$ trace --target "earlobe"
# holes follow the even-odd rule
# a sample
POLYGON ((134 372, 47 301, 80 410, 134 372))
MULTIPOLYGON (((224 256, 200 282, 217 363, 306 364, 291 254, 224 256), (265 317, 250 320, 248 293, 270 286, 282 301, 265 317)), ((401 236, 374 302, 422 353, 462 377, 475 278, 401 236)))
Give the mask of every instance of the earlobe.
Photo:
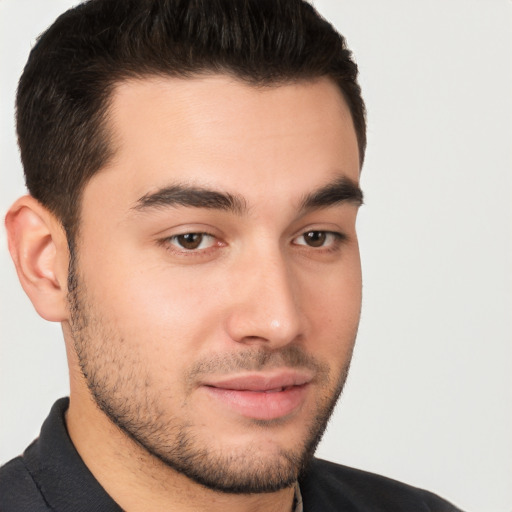
POLYGON ((66 298, 67 294, 67 267, 69 258, 66 237, 62 226, 56 217, 31 196, 23 196, 14 203, 7 213, 5 220, 8 237, 9 249, 21 284, 40 316, 49 321, 61 322, 67 319, 68 311, 66 298))

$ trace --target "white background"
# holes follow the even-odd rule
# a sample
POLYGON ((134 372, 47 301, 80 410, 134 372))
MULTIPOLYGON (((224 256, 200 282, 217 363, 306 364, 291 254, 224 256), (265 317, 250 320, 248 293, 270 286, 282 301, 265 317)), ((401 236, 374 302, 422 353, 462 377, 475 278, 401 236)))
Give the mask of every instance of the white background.
MULTIPOLYGON (((369 146, 362 181, 367 198, 359 221, 365 282, 362 324, 349 383, 318 453, 322 457, 387 475, 435 491, 470 512, 512 512, 512 256, 512 1, 504 0, 317 0, 316 6, 346 36, 360 66, 362 84, 369 116, 369 146)), ((34 438, 54 399, 67 394, 67 373, 60 327, 40 320, 18 285, 2 231, 0 238, 0 464, 19 453, 34 438)), ((3 213, 24 189, 13 126, 13 103, 16 84, 34 38, 61 12, 75 2, 68 0, 0 0, 0 208, 3 213)))

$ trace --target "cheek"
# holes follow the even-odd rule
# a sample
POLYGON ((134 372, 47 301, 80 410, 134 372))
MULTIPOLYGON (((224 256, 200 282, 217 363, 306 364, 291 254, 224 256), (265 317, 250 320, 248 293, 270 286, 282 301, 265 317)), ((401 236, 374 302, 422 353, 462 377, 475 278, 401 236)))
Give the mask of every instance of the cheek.
POLYGON ((360 318, 362 293, 362 284, 359 260, 355 257, 352 265, 346 265, 337 272, 333 272, 322 281, 316 280, 308 286, 304 293, 303 306, 304 314, 307 315, 312 333, 311 338, 317 342, 315 350, 319 351, 324 347, 329 356, 340 355, 344 357, 351 352, 356 336, 360 318))
POLYGON ((178 359, 184 365, 188 358, 193 361, 193 356, 199 345, 213 335, 217 331, 212 319, 219 318, 215 311, 219 304, 218 291, 211 274, 173 268, 167 265, 152 264, 147 261, 137 261, 134 257, 125 259, 118 257, 115 264, 100 265, 96 272, 88 272, 87 278, 89 299, 94 301, 95 308, 132 350, 141 350, 147 358, 155 359, 169 365, 178 359))

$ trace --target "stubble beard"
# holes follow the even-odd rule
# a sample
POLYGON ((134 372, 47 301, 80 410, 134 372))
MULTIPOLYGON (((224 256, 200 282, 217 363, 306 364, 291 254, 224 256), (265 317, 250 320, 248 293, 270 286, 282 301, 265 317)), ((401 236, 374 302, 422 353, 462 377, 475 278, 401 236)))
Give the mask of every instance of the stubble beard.
MULTIPOLYGON (((198 436, 194 425, 162 408, 163 398, 152 389, 150 373, 133 354, 119 351, 122 340, 118 332, 93 310, 92 301, 87 301, 86 292, 77 275, 75 261, 72 257, 68 281, 68 301, 71 313, 71 331, 79 365, 93 399, 101 411, 125 434, 151 455, 169 467, 207 488, 224 493, 239 494, 268 493, 291 487, 306 469, 323 435, 346 380, 350 363, 350 356, 334 383, 329 385, 329 367, 314 360, 296 347, 286 348, 278 354, 262 350, 247 352, 234 360, 221 364, 239 369, 260 369, 272 367, 273 363, 285 361, 292 366, 299 366, 299 362, 315 370, 319 378, 325 382, 325 392, 319 400, 303 439, 292 449, 280 449, 269 457, 263 457, 257 443, 237 451, 227 446, 221 450, 208 447, 208 440, 198 436)), ((263 428, 278 428, 279 419, 268 421, 253 420, 254 427, 263 428)))

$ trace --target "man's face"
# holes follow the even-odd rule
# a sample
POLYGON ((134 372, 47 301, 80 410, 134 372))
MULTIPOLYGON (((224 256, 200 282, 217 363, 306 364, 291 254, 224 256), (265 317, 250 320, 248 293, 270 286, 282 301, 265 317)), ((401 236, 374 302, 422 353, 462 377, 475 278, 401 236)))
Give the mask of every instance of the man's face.
POLYGON ((310 83, 256 88, 221 75, 188 80, 157 78, 123 83, 114 92, 110 118, 115 156, 111 163, 90 180, 84 191, 76 259, 70 280, 71 330, 83 374, 96 403, 122 430, 155 456, 196 481, 225 492, 266 492, 291 485, 313 452, 345 381, 359 320, 361 293, 360 263, 355 224, 359 200, 359 159, 357 142, 349 111, 336 86, 326 79, 310 83))

